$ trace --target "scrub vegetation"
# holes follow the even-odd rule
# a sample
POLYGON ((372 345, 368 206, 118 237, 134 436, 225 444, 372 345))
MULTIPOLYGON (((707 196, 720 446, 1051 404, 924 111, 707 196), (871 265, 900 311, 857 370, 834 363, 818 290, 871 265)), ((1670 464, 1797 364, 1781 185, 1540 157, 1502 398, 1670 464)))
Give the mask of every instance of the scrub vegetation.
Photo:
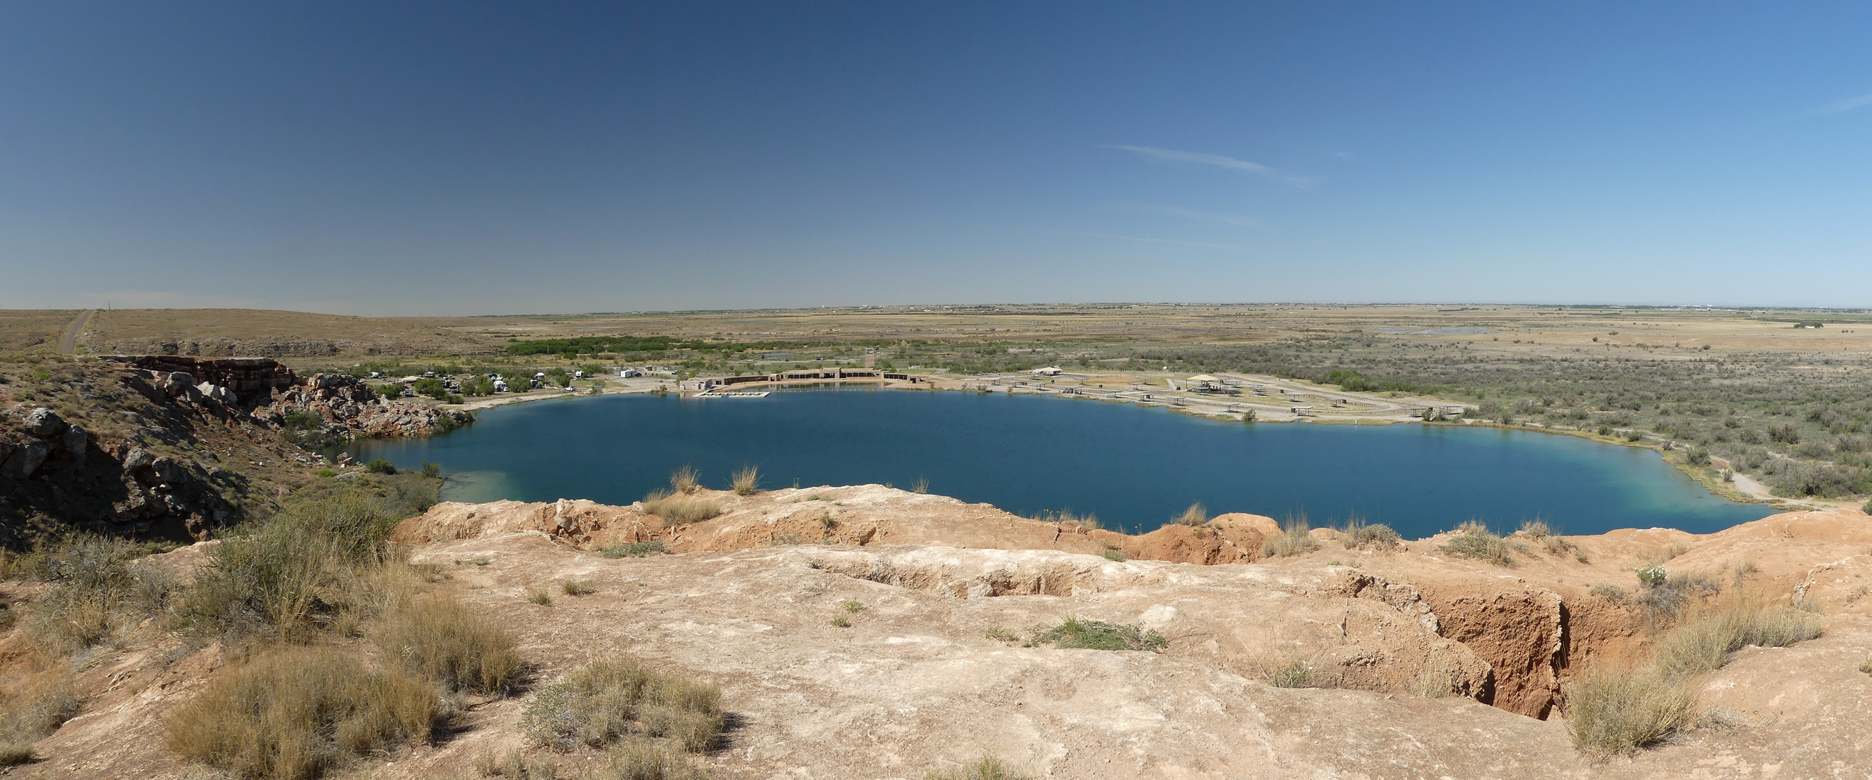
POLYGON ((1735 652, 1747 646, 1784 647, 1821 635, 1819 616, 1793 608, 1761 605, 1738 595, 1726 603, 1688 618, 1660 636, 1648 661, 1634 665, 1601 664, 1587 668, 1564 686, 1562 704, 1571 738, 1580 751, 1599 756, 1628 754, 1660 742, 1695 724, 1697 695, 1705 675, 1726 665, 1735 652))
POLYGON ((1311 537, 1309 523, 1305 514, 1288 517, 1282 524, 1282 533, 1264 540, 1261 552, 1262 557, 1280 557, 1304 554, 1319 549, 1319 543, 1311 537))
MULTIPOLYGON (((5 602, 0 614, 26 628, 30 664, 0 682, 0 766, 33 761, 33 743, 52 733, 83 708, 69 671, 95 663, 96 654, 180 636, 187 651, 167 659, 172 664, 205 647, 221 647, 222 664, 195 693, 164 715, 163 747, 186 760, 236 777, 305 780, 335 773, 369 772, 368 763, 441 740, 464 727, 461 707, 524 692, 537 675, 510 632, 468 609, 450 592, 443 567, 411 564, 389 535, 398 522, 433 503, 438 480, 431 475, 385 473, 345 481, 319 480, 279 501, 271 515, 240 527, 205 552, 191 580, 177 580, 167 562, 146 557, 168 548, 79 535, 0 560, 5 578, 37 581, 31 599, 5 602)), ((556 734, 554 746, 606 744, 601 776, 700 778, 688 755, 714 745, 723 723, 719 692, 708 684, 651 669, 627 658, 597 662, 540 691, 528 713, 532 734, 556 734)), ((551 776, 542 765, 519 758, 495 767, 535 777, 551 776)), ((566 581, 567 593, 591 593, 585 583, 566 581)), ((661 548, 641 544, 644 555, 661 548)))
POLYGON ((1031 646, 1050 644, 1062 649, 1081 649, 1146 651, 1160 653, 1167 648, 1167 640, 1155 631, 1132 625, 1081 619, 1069 616, 1063 623, 1055 627, 1035 632, 1027 643, 1031 646))
POLYGON ((687 756, 711 749, 721 738, 725 722, 719 688, 663 672, 625 655, 595 661, 540 689, 523 715, 523 727, 533 744, 566 753, 584 749, 606 749, 618 778, 689 778, 702 776, 687 756))

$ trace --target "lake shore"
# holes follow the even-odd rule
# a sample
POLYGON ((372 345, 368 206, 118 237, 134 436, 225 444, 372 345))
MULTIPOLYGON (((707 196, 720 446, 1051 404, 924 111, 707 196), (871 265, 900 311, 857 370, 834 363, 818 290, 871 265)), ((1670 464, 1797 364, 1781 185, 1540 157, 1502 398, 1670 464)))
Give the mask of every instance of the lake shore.
MULTIPOLYGON (((1713 471, 1668 457, 1666 442, 1647 437, 1631 442, 1621 429, 1606 437, 1593 431, 1460 418, 1446 422, 1427 422, 1421 417, 1424 409, 1474 409, 1462 403, 1429 396, 1348 391, 1280 377, 1227 373, 1215 375, 1218 387, 1235 390, 1236 395, 1192 390, 1185 375, 1168 372, 1109 374, 1063 372, 1055 377, 1011 373, 955 376, 916 373, 916 381, 863 378, 740 383, 730 386, 733 390, 766 391, 818 386, 1039 396, 1128 404, 1216 420, 1264 423, 1298 423, 1340 425, 1386 425, 1410 423, 1509 429, 1563 435, 1621 447, 1658 450, 1667 462, 1713 494, 1738 503, 1765 503, 1783 511, 1834 509, 1859 506, 1854 502, 1776 497, 1760 481, 1731 471, 1731 482, 1712 475, 1713 471)), ((477 411, 530 402, 609 395, 672 393, 695 397, 701 390, 679 390, 674 378, 602 378, 575 382, 572 391, 532 391, 524 394, 478 399, 449 408, 477 411)), ((1728 464, 1718 464, 1715 473, 1719 476, 1728 464)))

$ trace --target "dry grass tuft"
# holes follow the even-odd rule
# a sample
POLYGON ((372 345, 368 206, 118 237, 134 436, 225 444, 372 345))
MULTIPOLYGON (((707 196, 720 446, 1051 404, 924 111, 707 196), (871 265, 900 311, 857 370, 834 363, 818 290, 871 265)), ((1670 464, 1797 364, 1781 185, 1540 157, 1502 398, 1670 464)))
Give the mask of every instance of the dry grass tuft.
MULTIPOLYGON (((293 640, 340 620, 341 612, 380 608, 384 591, 375 587, 359 588, 362 581, 401 576, 406 566, 397 565, 396 552, 386 541, 399 516, 361 494, 345 494, 328 499, 296 503, 248 534, 222 541, 186 596, 183 614, 197 631, 215 631, 235 636, 265 631, 282 640, 293 640)), ((341 619, 354 623, 360 618, 354 613, 341 619)))
POLYGON ((515 750, 504 754, 489 752, 483 753, 477 761, 477 772, 484 777, 501 777, 513 780, 559 780, 559 767, 557 763, 549 760, 541 761, 530 760, 523 751, 515 750))
POLYGON ((1551 526, 1543 520, 1536 519, 1523 521, 1515 535, 1536 541, 1547 538, 1553 535, 1551 526))
POLYGON ((759 491, 759 468, 751 465, 732 473, 732 487, 735 494, 742 496, 752 495, 759 491))
POLYGON ((1746 646, 1783 647, 1820 636, 1822 630, 1819 618, 1809 613, 1791 609, 1771 608, 1735 601, 1710 613, 1689 619, 1668 633, 1656 644, 1652 660, 1662 674, 1671 679, 1682 679, 1718 669, 1727 663, 1732 653, 1746 646))
POLYGON ((588 581, 580 580, 566 580, 561 583, 561 589, 567 595, 574 597, 588 595, 595 592, 595 587, 591 585, 588 581))
POLYGON ((1296 517, 1289 517, 1282 525, 1283 530, 1280 535, 1268 538, 1264 541, 1261 552, 1263 558, 1279 557, 1303 554, 1317 550, 1320 544, 1309 535, 1310 528, 1306 516, 1303 514, 1296 517))
POLYGON ((176 587, 165 571, 152 567, 131 565, 132 560, 146 550, 121 540, 95 537, 76 537, 57 544, 44 546, 14 561, 12 574, 48 583, 50 587, 22 610, 25 643, 50 658, 63 658, 100 644, 147 617, 156 616, 160 625, 168 623, 168 602, 176 587))
POLYGON ((1451 555, 1485 561, 1502 567, 1512 567, 1516 564, 1512 556, 1517 545, 1496 535, 1488 529, 1486 525, 1476 521, 1468 521, 1459 526, 1456 535, 1439 546, 1440 550, 1451 555))
POLYGON ((1346 526, 1342 529, 1341 542, 1348 549, 1362 549, 1369 548, 1382 551, 1394 550, 1400 545, 1401 537, 1395 530, 1384 524, 1367 523, 1363 518, 1357 515, 1353 515, 1348 518, 1346 526))
POLYGON ((709 519, 719 516, 722 512, 717 502, 703 497, 687 495, 683 493, 668 493, 661 491, 654 491, 643 499, 644 511, 661 518, 671 525, 684 525, 709 519))
POLYGON ((1191 505, 1175 519, 1176 523, 1186 526, 1201 526, 1207 524, 1209 519, 1206 509, 1202 503, 1196 502, 1191 505))
POLYGON ((699 488, 699 473, 692 465, 686 464, 672 472, 670 478, 670 484, 674 492, 686 495, 694 493, 699 488))
POLYGON ((984 757, 978 761, 970 764, 961 770, 946 772, 932 772, 925 775, 925 780, 1030 780, 1029 776, 1019 774, 994 757, 984 757))
POLYGON ((0 767, 33 761, 32 743, 52 733, 81 710, 82 704, 70 679, 61 669, 31 674, 19 679, 0 691, 0 767))
POLYGON ((602 548, 602 553, 605 558, 645 557, 662 554, 666 551, 665 545, 662 541, 655 540, 602 548))
POLYGON ((1565 687, 1563 703, 1568 731, 1577 749, 1595 755, 1628 754, 1658 742, 1690 723, 1694 715, 1694 692, 1681 681, 1669 680, 1650 667, 1597 666, 1589 668, 1574 677, 1565 687))
POLYGON ((511 692, 521 681, 525 668, 512 634, 471 613, 463 604, 443 593, 409 599, 388 613, 373 638, 387 658, 397 660, 406 671, 455 689, 500 694, 511 692))
POLYGON ((582 746, 596 748, 615 742, 665 739, 691 752, 705 752, 719 737, 723 724, 719 688, 655 670, 630 657, 597 661, 575 671, 561 681, 541 689, 524 715, 523 726, 534 743, 565 752, 582 746))
POLYGON ((1659 639, 1650 662, 1639 666, 1600 666, 1587 669, 1565 685, 1562 704, 1570 734, 1578 750, 1596 755, 1629 754, 1660 741, 1695 722, 1696 691, 1700 689, 1702 676, 1724 666, 1735 651, 1750 645, 1782 647, 1821 635, 1820 619, 1810 614, 1781 607, 1766 607, 1737 598, 1722 607, 1684 622, 1659 639))
POLYGON ((186 758, 242 776, 299 780, 315 777, 349 762, 351 758, 430 741, 447 720, 441 702, 431 686, 395 670, 374 671, 341 652, 328 648, 296 647, 270 651, 217 674, 198 695, 174 711, 167 723, 166 746, 186 758))

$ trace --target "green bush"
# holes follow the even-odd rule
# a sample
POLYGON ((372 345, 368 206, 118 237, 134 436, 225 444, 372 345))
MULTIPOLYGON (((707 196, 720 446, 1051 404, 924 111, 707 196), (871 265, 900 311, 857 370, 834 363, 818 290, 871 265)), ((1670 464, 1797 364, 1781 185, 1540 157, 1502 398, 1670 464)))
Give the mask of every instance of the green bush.
POLYGON ((1096 620, 1083 620, 1069 616, 1061 625, 1034 635, 1032 644, 1053 644, 1062 649, 1088 649, 1122 651, 1145 651, 1160 653, 1167 649, 1167 640, 1156 632, 1134 625, 1115 624, 1096 620))
POLYGON ((398 473, 397 468, 394 463, 382 458, 370 460, 365 466, 366 470, 372 473, 393 475, 398 473))
POLYGON ((607 558, 638 557, 644 557, 665 553, 665 546, 662 541, 652 540, 625 545, 604 547, 601 553, 607 558))
POLYGON ((1485 561, 1499 566, 1512 567, 1516 564, 1511 554, 1516 550, 1514 544, 1493 533, 1481 522, 1469 521, 1458 528, 1458 533, 1439 546, 1440 551, 1456 556, 1485 561))
POLYGON ((1365 522, 1361 517, 1354 515, 1349 517, 1346 526, 1342 529, 1341 542, 1347 549, 1363 549, 1367 547, 1378 550, 1392 550, 1397 548, 1401 542, 1401 537, 1395 530, 1384 524, 1373 524, 1365 522))
POLYGON ((352 587, 364 570, 390 560, 389 534, 404 515, 394 509, 404 506, 393 496, 371 494, 368 484, 326 495, 305 497, 290 503, 275 516, 243 534, 225 539, 209 554, 209 560, 183 598, 184 617, 195 630, 242 634, 268 629, 285 638, 328 623, 330 619, 356 600, 352 587))

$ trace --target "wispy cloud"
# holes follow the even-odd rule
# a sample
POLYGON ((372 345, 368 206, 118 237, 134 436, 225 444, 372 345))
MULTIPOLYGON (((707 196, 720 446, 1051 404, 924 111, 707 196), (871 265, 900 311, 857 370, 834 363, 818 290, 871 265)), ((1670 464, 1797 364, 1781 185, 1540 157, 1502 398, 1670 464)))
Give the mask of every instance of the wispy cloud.
POLYGON ((1872 106, 1872 93, 1845 99, 1810 111, 1809 115, 1838 114, 1872 106))
POLYGON ((1261 223, 1249 217, 1203 212, 1171 205, 1138 203, 1116 204, 1116 208, 1140 212, 1160 214, 1193 220, 1218 222, 1241 227, 1260 227, 1261 223))
POLYGON ((1185 241, 1181 240, 1123 235, 1117 234, 1091 233, 1070 231, 1051 230, 1046 232, 1062 235, 1168 245, 1234 251, 1245 251, 1244 247, 1220 244, 1185 241))
POLYGON ((1201 164, 1255 175, 1307 189, 1314 183, 1314 179, 1286 174, 1262 164, 1225 156, 1144 146, 1120 145, 1110 145, 1106 147, 1132 152, 1153 159, 1201 164))

